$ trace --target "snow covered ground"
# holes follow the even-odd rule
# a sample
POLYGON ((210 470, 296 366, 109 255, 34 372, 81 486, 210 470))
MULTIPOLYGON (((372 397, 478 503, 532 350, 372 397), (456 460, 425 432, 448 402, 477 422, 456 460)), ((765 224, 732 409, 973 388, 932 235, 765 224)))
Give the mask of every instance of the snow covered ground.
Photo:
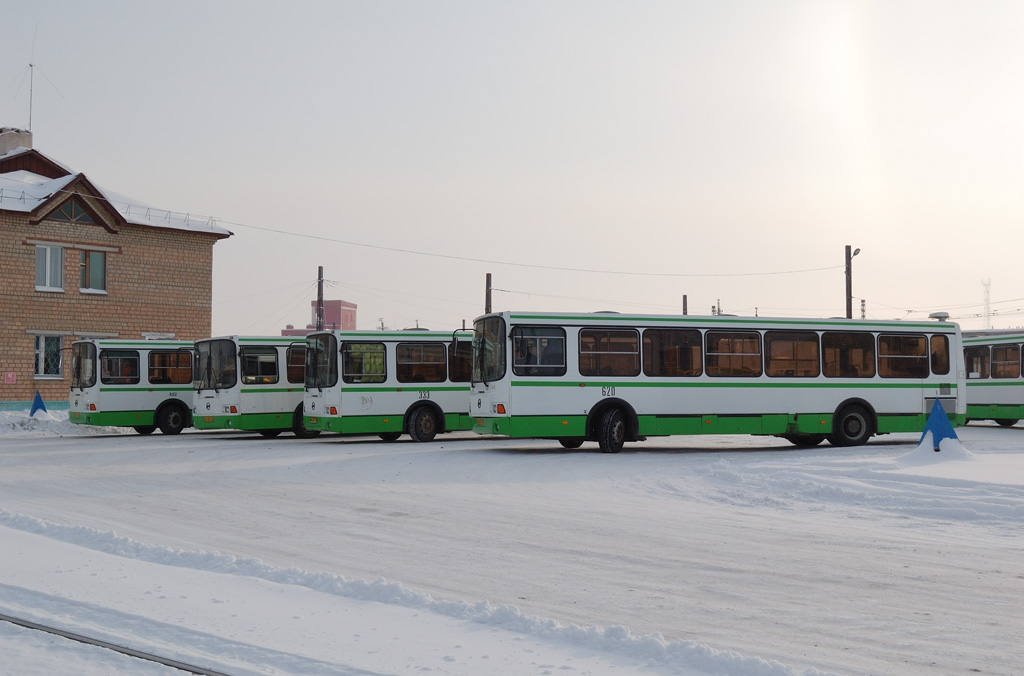
MULTIPOLYGON (((494 440, 463 434, 427 444, 332 437, 304 440, 226 433, 141 436, 69 425, 65 413, 0 412, 0 612, 238 676, 257 674, 602 674, 780 676, 801 674, 1012 675, 1024 672, 1024 429, 977 425, 957 430, 963 445, 945 443, 938 454, 913 435, 882 436, 864 448, 797 450, 775 439, 751 437, 679 437, 632 444, 618 455, 566 450, 551 442, 494 440)), ((0 622, 0 674, 177 674, 181 671, 0 622)))

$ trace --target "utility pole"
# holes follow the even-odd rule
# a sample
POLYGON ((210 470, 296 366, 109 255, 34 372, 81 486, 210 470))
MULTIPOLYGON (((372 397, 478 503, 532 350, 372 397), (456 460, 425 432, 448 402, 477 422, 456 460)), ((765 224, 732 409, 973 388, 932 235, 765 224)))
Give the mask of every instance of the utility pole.
POLYGON ((324 308, 323 287, 324 283, 323 270, 323 266, 318 266, 318 290, 316 310, 316 329, 321 332, 324 328, 324 308))
POLYGON ((852 250, 851 245, 845 245, 845 265, 846 287, 846 318, 853 319, 852 311, 852 258, 860 253, 860 249, 852 250))
POLYGON ((485 303, 484 313, 489 315, 492 311, 492 277, 491 273, 486 273, 486 280, 485 303))

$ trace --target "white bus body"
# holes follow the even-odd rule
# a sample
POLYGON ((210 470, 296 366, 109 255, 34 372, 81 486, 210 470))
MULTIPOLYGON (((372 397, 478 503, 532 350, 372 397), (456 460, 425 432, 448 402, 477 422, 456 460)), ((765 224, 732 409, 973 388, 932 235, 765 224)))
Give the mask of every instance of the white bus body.
POLYGON ((284 337, 228 336, 197 341, 194 376, 193 423, 197 429, 229 429, 260 432, 266 436, 275 436, 288 429, 300 437, 316 436, 305 429, 302 416, 305 343, 284 337))
POLYGON ((72 343, 72 373, 69 400, 69 419, 72 423, 102 426, 117 426, 132 427, 141 434, 149 434, 158 428, 165 434, 177 434, 191 425, 193 343, 189 341, 147 340, 83 339, 72 343))
POLYGON ((967 378, 967 420, 993 420, 1003 426, 1011 426, 1024 417, 1024 380, 1021 369, 1021 353, 1024 342, 1024 330, 1007 330, 965 331, 963 335, 964 355, 967 378))
POLYGON ((469 332, 450 333, 420 330, 401 331, 323 331, 307 335, 305 413, 307 429, 347 434, 373 434, 390 441, 407 432, 415 441, 431 441, 437 433, 470 429, 470 419, 467 412, 472 337, 469 332))
POLYGON ((922 431, 934 402, 938 399, 954 425, 963 424, 966 410, 961 335, 956 323, 805 319, 506 312, 478 317, 474 327, 473 382, 470 405, 474 431, 485 434, 556 439, 569 449, 594 440, 608 453, 620 450, 623 443, 653 436, 700 434, 760 434, 781 436, 799 445, 814 445, 827 438, 835 445, 864 444, 873 434, 922 431))

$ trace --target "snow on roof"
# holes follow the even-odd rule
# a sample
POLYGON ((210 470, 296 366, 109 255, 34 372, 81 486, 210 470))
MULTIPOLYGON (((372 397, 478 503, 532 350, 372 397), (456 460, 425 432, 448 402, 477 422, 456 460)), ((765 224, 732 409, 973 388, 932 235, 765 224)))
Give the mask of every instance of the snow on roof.
MULTIPOLYGON (((233 232, 216 225, 216 219, 156 208, 106 189, 89 181, 103 197, 129 224, 209 234, 221 237, 231 236, 233 232)), ((69 171, 69 175, 53 179, 24 170, 0 173, 0 210, 24 212, 30 212, 62 190, 70 183, 84 174, 77 174, 51 158, 46 158, 69 171)), ((0 156, 0 160, 31 151, 29 147, 20 147, 0 156)))

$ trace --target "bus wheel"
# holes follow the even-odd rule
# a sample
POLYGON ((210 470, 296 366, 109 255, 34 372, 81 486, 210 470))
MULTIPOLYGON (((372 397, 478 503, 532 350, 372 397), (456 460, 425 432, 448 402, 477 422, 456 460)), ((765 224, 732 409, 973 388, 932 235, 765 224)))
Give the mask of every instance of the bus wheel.
POLYGON ((135 426, 134 428, 137 433, 141 435, 147 435, 152 434, 155 430, 157 426, 135 426))
POLYGON ((840 410, 834 420, 833 432, 828 438, 831 444, 837 446, 855 446, 865 444, 872 434, 871 416, 864 407, 857 405, 849 405, 840 410))
POLYGON ((293 422, 292 431, 296 437, 304 439, 315 438, 320 434, 320 430, 310 430, 305 425, 303 414, 303 407, 301 403, 296 409, 293 415, 293 422))
POLYGON ((421 442, 428 442, 433 440, 437 434, 438 424, 434 412, 429 408, 425 406, 421 406, 414 411, 410 417, 409 424, 409 435, 414 441, 421 442))
POLYGON ((1020 420, 1016 419, 997 419, 996 422, 999 425, 1005 427, 1011 427, 1015 425, 1020 420))
POLYGON ((584 440, 582 437, 573 437, 569 438, 561 438, 558 440, 561 446, 567 449, 572 449, 579 448, 582 444, 584 440))
POLYGON ((281 434, 282 430, 278 429, 272 429, 270 430, 260 430, 259 433, 262 436, 269 438, 277 437, 281 434))
POLYGON ((165 407, 159 412, 157 422, 159 428, 164 435, 175 435, 180 433, 186 425, 187 419, 187 415, 181 406, 171 404, 165 407))
POLYGON ((798 434, 791 434, 783 435, 784 439, 794 445, 800 447, 813 447, 822 443, 825 439, 826 435, 822 434, 796 433, 798 434))
POLYGON ((378 435, 380 439, 386 442, 392 442, 396 440, 401 436, 401 432, 389 432, 387 433, 382 433, 378 435))
POLYGON ((620 452, 624 444, 626 433, 626 422, 620 409, 612 408, 603 414, 599 424, 598 437, 600 450, 605 453, 615 453, 620 452))

